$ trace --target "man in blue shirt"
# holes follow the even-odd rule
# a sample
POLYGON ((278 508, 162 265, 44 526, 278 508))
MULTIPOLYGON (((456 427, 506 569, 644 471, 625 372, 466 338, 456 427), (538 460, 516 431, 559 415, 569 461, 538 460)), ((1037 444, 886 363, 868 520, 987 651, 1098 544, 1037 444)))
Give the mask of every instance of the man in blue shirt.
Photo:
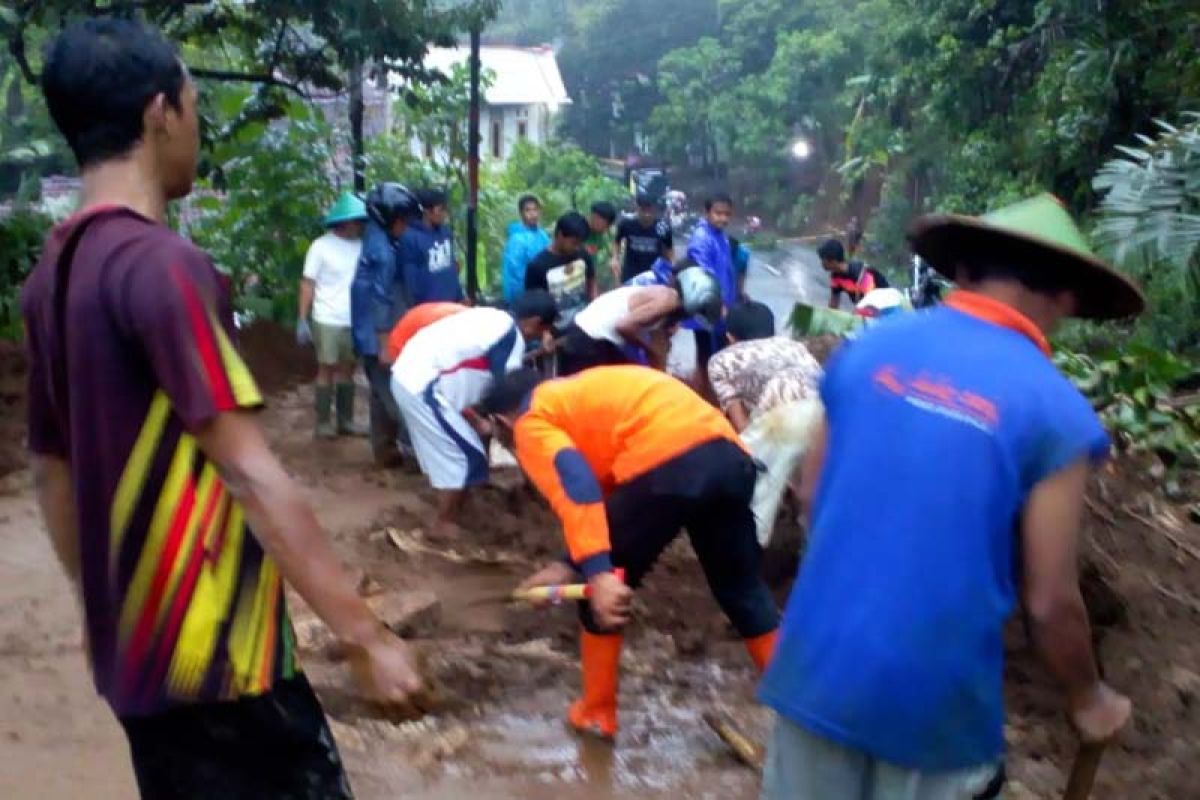
MULTIPOLYGON (((699 222, 688 243, 687 256, 694 262, 712 273, 720 283, 724 313, 738 301, 738 280, 735 269, 733 251, 725 231, 731 220, 733 212, 733 201, 727 193, 715 193, 705 200, 705 217, 699 222)), ((697 388, 707 396, 711 396, 707 375, 708 359, 726 344, 723 314, 721 322, 709 329, 691 321, 683 324, 694 331, 697 355, 696 374, 697 388)))
POLYGON ((438 189, 424 189, 417 194, 422 210, 422 218, 410 224, 399 242, 400 269, 410 305, 414 306, 430 302, 461 302, 464 294, 458 278, 458 265, 454 255, 453 235, 448 223, 447 193, 438 189))
POLYGON ((550 236, 540 227, 541 209, 540 201, 533 195, 523 195, 518 202, 520 220, 512 222, 507 231, 507 237, 502 259, 502 287, 505 304, 512 304, 525 290, 525 278, 526 270, 530 262, 549 247, 551 243, 550 236))
POLYGON ((399 413, 391 394, 386 342, 387 336, 407 307, 403 283, 396 278, 399 274, 397 245, 411 218, 420 213, 420 205, 415 195, 399 183, 381 183, 373 188, 366 200, 368 219, 357 269, 351 288, 351 321, 354 349, 363 362, 364 372, 371 386, 369 410, 370 441, 376 463, 385 466, 399 461, 398 443, 408 437, 400 426, 399 413))
POLYGON ((1145 303, 1137 287, 1094 257, 1065 209, 1045 194, 980 218, 933 215, 916 220, 911 234, 914 250, 961 287, 942 308, 883 321, 840 350, 830 362, 820 391, 828 414, 803 470, 806 497, 812 497, 809 541, 760 697, 779 713, 764 776, 763 800, 930 800, 997 797, 1004 750, 1002 627, 1021 600, 1033 640, 1066 696, 1070 719, 1084 742, 1105 742, 1129 720, 1131 703, 1100 680, 1076 573, 1078 529, 1090 470, 1107 455, 1109 441, 1091 406, 1052 363, 1046 336, 1065 317, 1112 319, 1136 315, 1145 303), (870 502, 864 502, 864 479, 870 483, 870 502))

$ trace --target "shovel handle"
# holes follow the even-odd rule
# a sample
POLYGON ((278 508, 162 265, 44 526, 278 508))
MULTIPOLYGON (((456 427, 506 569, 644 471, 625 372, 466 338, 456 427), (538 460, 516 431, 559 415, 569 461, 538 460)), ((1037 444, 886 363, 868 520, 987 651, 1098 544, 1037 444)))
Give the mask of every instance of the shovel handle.
MULTIPOLYGON (((579 584, 562 584, 534 587, 527 589, 514 591, 512 595, 513 600, 525 602, 549 602, 555 604, 565 601, 579 601, 587 599, 591 596, 591 590, 589 585, 585 583, 579 584)), ((625 571, 621 567, 613 572, 624 583, 625 571)))
POLYGON ((1088 800, 1105 747, 1105 744, 1081 744, 1074 760, 1064 795, 1062 800, 1088 800))

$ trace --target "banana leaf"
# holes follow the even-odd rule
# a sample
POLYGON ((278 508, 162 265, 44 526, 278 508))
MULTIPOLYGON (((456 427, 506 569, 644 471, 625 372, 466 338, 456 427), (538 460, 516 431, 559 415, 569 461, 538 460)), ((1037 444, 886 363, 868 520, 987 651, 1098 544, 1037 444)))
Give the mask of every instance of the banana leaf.
POLYGON ((846 336, 858 328, 863 324, 863 318, 848 312, 822 307, 817 307, 802 303, 797 303, 792 312, 789 322, 794 337, 801 338, 828 335, 846 336))

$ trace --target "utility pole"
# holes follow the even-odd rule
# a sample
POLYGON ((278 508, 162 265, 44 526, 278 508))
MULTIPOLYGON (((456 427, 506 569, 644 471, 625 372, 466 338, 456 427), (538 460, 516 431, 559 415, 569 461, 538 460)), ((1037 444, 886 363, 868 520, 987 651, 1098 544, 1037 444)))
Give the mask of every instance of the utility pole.
POLYGON ((481 23, 477 21, 473 25, 470 35, 470 105, 468 127, 468 195, 467 218, 467 295, 473 303, 477 302, 479 289, 477 265, 478 261, 478 225, 480 122, 481 23))
POLYGON ((364 71, 362 57, 356 55, 349 71, 349 116, 351 132, 353 184, 355 192, 362 194, 366 188, 365 172, 364 103, 363 89, 364 71))

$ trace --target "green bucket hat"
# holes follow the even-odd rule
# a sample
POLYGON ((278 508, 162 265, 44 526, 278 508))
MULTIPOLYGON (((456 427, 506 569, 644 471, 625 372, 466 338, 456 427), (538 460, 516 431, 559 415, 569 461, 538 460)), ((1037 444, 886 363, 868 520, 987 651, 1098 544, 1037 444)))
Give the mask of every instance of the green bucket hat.
POLYGON ((343 223, 355 221, 365 221, 368 217, 366 207, 362 199, 351 192, 344 192, 331 207, 322 221, 323 226, 327 228, 343 223))
POLYGON ((1135 283, 1102 261, 1090 250, 1084 236, 1060 201, 1050 194, 1043 194, 978 217, 941 214, 925 215, 914 221, 909 230, 909 239, 914 251, 942 274, 953 280, 959 264, 1003 261, 1032 270, 1056 273, 1077 297, 1076 317, 1095 320, 1118 319, 1133 316, 1145 309, 1145 298, 1135 283))

